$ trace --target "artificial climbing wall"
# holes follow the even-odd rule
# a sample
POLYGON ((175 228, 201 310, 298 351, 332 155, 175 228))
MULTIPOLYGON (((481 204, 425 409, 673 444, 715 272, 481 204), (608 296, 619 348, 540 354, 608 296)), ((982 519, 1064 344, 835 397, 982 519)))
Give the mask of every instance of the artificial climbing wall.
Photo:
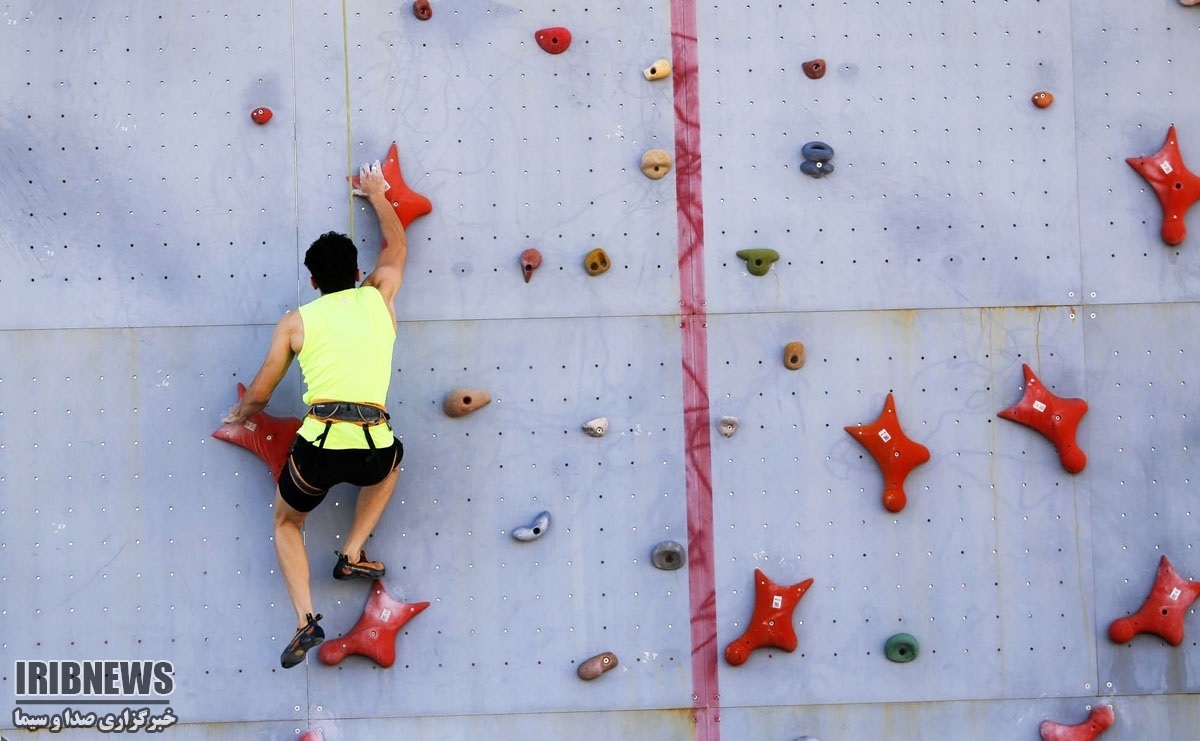
MULTIPOLYGON (((1199 272, 1194 235, 1175 248, 1159 239, 1162 212, 1148 183, 1121 160, 1155 153, 1174 123, 1184 157, 1200 158, 1200 109, 1191 72, 1200 66, 1200 10, 1170 0, 964 3, 434 2, 431 20, 418 21, 408 3, 39 3, 23 0, 3 6, 0 268, 0 686, 5 737, 24 738, 12 711, 58 713, 16 697, 16 661, 148 659, 173 661, 175 738, 412 738, 1037 739, 1040 721, 1081 722, 1091 706, 1114 706, 1113 739, 1193 739, 1200 717, 1200 628, 1189 611, 1180 647, 1146 635, 1120 646, 1107 639, 1108 624, 1140 607, 1163 555, 1185 576, 1200 578, 1193 496, 1199 272), (369 264, 380 241, 375 219, 349 197, 342 178, 359 163, 381 158, 394 139, 408 184, 431 198, 435 211, 413 223, 390 407, 407 451, 398 493, 367 548, 389 565, 383 585, 397 599, 432 603, 400 631, 391 669, 361 657, 281 671, 276 663, 294 622, 271 549, 271 477, 259 458, 209 436, 259 364, 276 318, 313 296, 299 259, 310 240, 328 228, 351 232, 369 264), (1055 394, 1089 401, 1079 432, 1088 468, 1070 475, 1046 439, 995 414, 1022 399, 1026 363, 1055 394), (931 453, 907 478, 908 506, 896 514, 882 508, 880 469, 844 428, 874 421, 891 392, 905 433, 931 453), (722 653, 753 624, 756 568, 781 586, 814 579, 791 619, 800 642, 794 653, 765 647, 733 667, 722 653), (453 387, 487 388, 494 402, 462 420, 443 416, 440 399, 453 387), (818 180, 800 173, 800 147, 815 139, 834 147, 834 172, 818 180), (668 539, 687 545, 688 565, 674 572, 652 567, 650 549, 668 539), (903 631, 920 640, 920 658, 904 665, 884 659, 884 640, 903 631), (642 176, 641 156, 652 147, 673 152, 676 169, 661 181, 642 176), (578 664, 608 650, 619 665, 591 683, 576 678, 578 664), (571 29, 570 49, 550 56, 533 35, 552 25, 571 29), (773 248, 781 257, 759 278, 734 253, 773 248), (551 528, 532 543, 510 535, 547 510, 551 528), (803 369, 784 370, 781 348, 792 340, 808 347, 803 369), (582 256, 601 246, 612 268, 590 278, 582 256), (526 284, 516 258, 531 247, 544 264, 526 284), (675 63, 671 78, 649 82, 641 71, 663 57, 675 63), (602 439, 583 435, 581 424, 604 415, 611 426, 602 439), (808 80, 801 64, 823 57, 826 76, 808 80), (739 418, 733 437, 716 434, 720 416, 739 418), (264 105, 275 115, 261 127, 248 114, 264 105), (1036 90, 1054 93, 1050 108, 1031 105, 1036 90)), ((364 609, 367 587, 327 578, 353 506, 353 490, 336 490, 307 527, 316 601, 330 637, 349 631, 364 609)), ((268 411, 280 417, 301 414, 299 373, 291 371, 268 411)))

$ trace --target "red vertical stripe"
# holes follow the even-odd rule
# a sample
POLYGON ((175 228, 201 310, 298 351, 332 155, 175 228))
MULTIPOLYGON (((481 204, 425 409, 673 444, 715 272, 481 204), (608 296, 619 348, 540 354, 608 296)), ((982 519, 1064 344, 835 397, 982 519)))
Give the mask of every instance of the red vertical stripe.
POLYGON ((719 741, 719 705, 711 468, 711 432, 708 384, 704 262, 697 27, 695 0, 671 0, 671 13, 675 123, 675 146, 681 317, 687 515, 694 716, 698 741, 719 741))

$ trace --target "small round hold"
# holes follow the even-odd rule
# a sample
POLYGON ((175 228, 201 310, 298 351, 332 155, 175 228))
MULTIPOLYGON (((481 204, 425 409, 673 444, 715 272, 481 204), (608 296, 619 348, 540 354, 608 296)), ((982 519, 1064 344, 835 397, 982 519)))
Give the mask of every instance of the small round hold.
POLYGON ((414 15, 420 20, 424 21, 431 19, 433 12, 429 0, 415 0, 412 7, 414 15))
POLYGON ((826 69, 825 59, 818 58, 803 63, 802 68, 806 76, 810 79, 819 79, 824 76, 826 69))
POLYGON ((618 663, 617 658, 612 652, 605 652, 592 657, 581 663, 577 671, 578 676, 584 680, 591 680, 616 667, 618 663))
POLYGON ((264 107, 258 107, 251 112, 251 119, 257 124, 262 125, 267 123, 273 116, 271 109, 264 107))
POLYGON ((644 77, 648 80, 660 80, 668 77, 671 73, 671 65, 669 61, 665 59, 659 59, 649 67, 643 70, 644 77))
POLYGON ((490 403, 491 398, 487 391, 480 389, 465 389, 459 388, 451 391, 443 399, 443 411, 447 416, 455 418, 464 416, 485 406, 490 403))
POLYGON ((796 341, 788 343, 785 347, 783 357, 783 361, 786 368, 790 370, 797 370, 804 366, 806 355, 806 351, 803 343, 796 341))
POLYGON ((582 426, 585 433, 592 437, 596 438, 603 437, 607 431, 608 427, 608 419, 605 417, 600 417, 587 422, 582 426))
POLYGON ((656 180, 665 177, 671 170, 673 165, 670 153, 662 149, 653 149, 646 152, 643 157, 641 166, 644 174, 648 177, 656 180))
POLYGON ((520 256, 520 261, 525 282, 529 283, 533 273, 540 266, 543 258, 537 249, 531 248, 523 251, 520 256))
POLYGON ((800 169, 803 173, 815 178, 820 178, 833 172, 834 166, 832 162, 825 161, 825 162, 807 160, 800 163, 800 169))
POLYGON ((594 276, 600 275, 608 270, 610 266, 609 258, 603 249, 598 248, 591 251, 585 256, 584 263, 585 269, 589 275, 594 276))
POLYGON ((526 526, 515 528, 512 532, 512 537, 517 540, 523 542, 527 542, 538 539, 547 532, 550 524, 550 513, 547 511, 543 511, 536 516, 533 522, 526 526))
POLYGON ((550 54, 560 54, 565 51, 570 45, 572 38, 570 31, 564 27, 552 27, 539 30, 535 34, 535 39, 539 46, 545 51, 550 54))
POLYGON ((833 148, 826 143, 819 141, 810 141, 802 146, 801 154, 807 160, 818 162, 826 162, 833 158, 834 154, 833 148))
POLYGON ((892 636, 885 642, 884 651, 888 660, 898 663, 905 663, 915 660, 919 653, 919 644, 915 637, 907 633, 900 633, 892 636))
POLYGON ((676 570, 682 567, 686 561, 686 552, 682 545, 674 541, 665 541, 657 544, 652 551, 651 558, 652 564, 657 568, 663 570, 676 570))
POLYGON ((1038 91, 1032 95, 1031 99, 1034 105, 1040 108, 1048 108, 1053 102, 1054 98, 1053 94, 1047 91, 1038 91))
POLYGON ((732 437, 740 426, 740 422, 737 417, 729 416, 721 416, 717 423, 717 427, 719 434, 726 438, 732 437))

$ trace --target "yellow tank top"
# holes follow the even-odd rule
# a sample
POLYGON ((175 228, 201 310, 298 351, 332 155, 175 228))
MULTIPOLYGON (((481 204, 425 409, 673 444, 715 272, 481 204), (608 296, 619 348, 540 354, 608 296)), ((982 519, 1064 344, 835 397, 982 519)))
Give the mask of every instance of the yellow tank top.
MULTIPOLYGON (((320 399, 374 404, 384 408, 392 373, 395 326, 382 296, 376 288, 367 286, 324 295, 298 308, 304 328, 303 346, 297 356, 306 386, 303 402, 308 405, 320 399)), ((330 449, 363 449, 369 447, 362 428, 352 423, 334 421, 323 447, 330 449)), ((325 431, 327 423, 306 417, 298 434, 312 443, 325 431)), ((376 447, 385 447, 391 444, 393 434, 386 423, 368 428, 376 447)))

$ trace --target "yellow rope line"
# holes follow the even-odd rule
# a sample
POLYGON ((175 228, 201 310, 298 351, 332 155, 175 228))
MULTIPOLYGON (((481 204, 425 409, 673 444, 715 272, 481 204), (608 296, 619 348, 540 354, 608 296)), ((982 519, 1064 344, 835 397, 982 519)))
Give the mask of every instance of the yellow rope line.
MULTIPOLYGON (((348 19, 347 0, 342 0, 343 39, 344 51, 344 73, 345 81, 347 168, 348 173, 353 173, 353 159, 351 121, 350 72, 350 45, 348 31, 348 19)), ((355 234, 354 225, 355 207, 353 194, 348 191, 347 196, 349 200, 349 236, 353 241, 355 234)))

